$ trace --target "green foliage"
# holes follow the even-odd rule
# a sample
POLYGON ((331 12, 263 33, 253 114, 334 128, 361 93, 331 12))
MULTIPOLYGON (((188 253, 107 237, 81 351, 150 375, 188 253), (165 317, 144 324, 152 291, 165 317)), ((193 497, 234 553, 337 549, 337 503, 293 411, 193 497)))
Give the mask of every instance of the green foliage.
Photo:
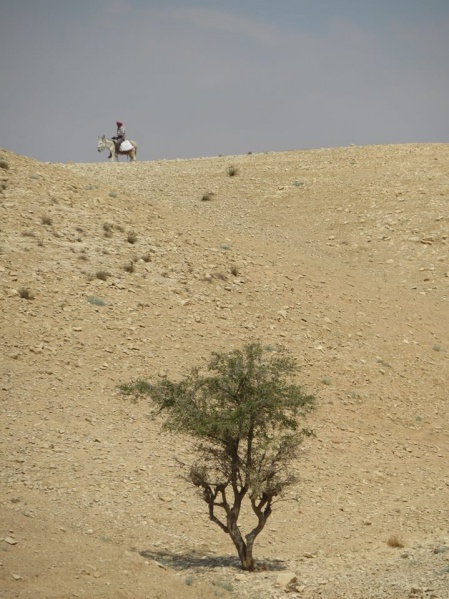
POLYGON ((209 518, 231 537, 236 547, 244 569, 253 570, 252 547, 255 539, 262 530, 271 513, 273 501, 290 485, 297 481, 289 467, 304 436, 312 435, 310 430, 299 427, 298 419, 305 416, 314 406, 314 397, 305 393, 292 379, 298 368, 295 361, 282 347, 270 352, 259 343, 250 343, 241 349, 225 353, 214 352, 204 372, 195 367, 183 380, 173 381, 163 378, 154 383, 140 380, 121 386, 122 393, 136 400, 149 395, 154 404, 156 413, 165 416, 164 428, 169 431, 187 433, 197 441, 197 460, 190 465, 188 478, 199 490, 209 509, 209 518), (238 527, 238 519, 242 502, 246 496, 258 521, 254 529, 243 538, 238 527))

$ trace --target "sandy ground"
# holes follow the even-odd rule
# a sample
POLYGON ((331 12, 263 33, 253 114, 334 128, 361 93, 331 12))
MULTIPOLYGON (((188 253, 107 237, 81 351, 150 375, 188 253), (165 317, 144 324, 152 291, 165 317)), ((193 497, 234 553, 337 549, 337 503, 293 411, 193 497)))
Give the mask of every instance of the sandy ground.
POLYGON ((0 596, 5 598, 87 598, 128 599, 242 597, 250 599, 305 598, 449 598, 449 360, 449 145, 428 144, 342 148, 155 162, 79 164, 46 164, 0 149, 0 276, 1 376, 0 596), (301 365, 298 382, 317 397, 318 408, 307 422, 317 436, 306 441, 297 468, 302 480, 277 507, 256 544, 255 556, 265 569, 250 575, 240 570, 230 539, 207 519, 205 506, 181 477, 176 459, 190 460, 191 441, 163 433, 148 404, 124 401, 116 386, 139 377, 179 376, 208 359, 212 351, 227 351, 251 340, 288 347, 301 365))

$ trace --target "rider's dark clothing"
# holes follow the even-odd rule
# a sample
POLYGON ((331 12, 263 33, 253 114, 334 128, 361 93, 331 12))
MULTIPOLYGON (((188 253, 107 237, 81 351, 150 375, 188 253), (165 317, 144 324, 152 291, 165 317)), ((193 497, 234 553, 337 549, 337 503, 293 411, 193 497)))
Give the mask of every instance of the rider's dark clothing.
POLYGON ((117 154, 119 153, 121 144, 125 139, 126 137, 126 132, 124 126, 120 126, 122 127, 117 127, 117 131, 116 135, 112 138, 115 142, 115 150, 117 154))

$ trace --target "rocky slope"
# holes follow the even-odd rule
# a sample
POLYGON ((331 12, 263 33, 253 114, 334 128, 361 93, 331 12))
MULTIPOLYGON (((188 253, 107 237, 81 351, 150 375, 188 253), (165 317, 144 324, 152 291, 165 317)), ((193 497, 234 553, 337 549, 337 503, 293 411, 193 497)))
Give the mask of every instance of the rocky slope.
POLYGON ((0 440, 2 450, 0 576, 4 597, 104 597, 110 599, 172 597, 284 597, 358 598, 449 597, 448 349, 449 345, 449 146, 432 144, 341 148, 188 160, 108 164, 44 164, 0 149, 0 258, 2 351, 0 389, 4 434, 0 440), (127 403, 117 392, 117 384, 140 377, 177 376, 208 359, 211 351, 227 351, 252 339, 289 348, 301 364, 300 383, 317 397, 318 408, 309 421, 317 436, 305 443, 298 467, 302 482, 279 504, 256 546, 256 556, 266 569, 252 575, 240 573, 230 540, 207 519, 202 503, 180 477, 175 457, 189 460, 190 441, 161 433, 148 405, 127 403))

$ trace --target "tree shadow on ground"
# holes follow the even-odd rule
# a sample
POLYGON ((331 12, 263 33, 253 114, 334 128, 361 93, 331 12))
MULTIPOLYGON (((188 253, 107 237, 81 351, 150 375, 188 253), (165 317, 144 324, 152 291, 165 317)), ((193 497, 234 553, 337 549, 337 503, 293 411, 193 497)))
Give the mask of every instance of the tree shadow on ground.
MULTIPOLYGON (((241 571, 241 565, 239 559, 235 557, 227 556, 206 557, 202 554, 194 552, 172 553, 165 551, 144 550, 132 549, 144 558, 154 560, 163 566, 171 568, 179 571, 191 569, 198 569, 205 568, 209 569, 226 567, 241 571)), ((284 570, 286 566, 282 560, 272 559, 264 559, 257 562, 256 566, 256 570, 264 571, 277 571, 284 570)))

